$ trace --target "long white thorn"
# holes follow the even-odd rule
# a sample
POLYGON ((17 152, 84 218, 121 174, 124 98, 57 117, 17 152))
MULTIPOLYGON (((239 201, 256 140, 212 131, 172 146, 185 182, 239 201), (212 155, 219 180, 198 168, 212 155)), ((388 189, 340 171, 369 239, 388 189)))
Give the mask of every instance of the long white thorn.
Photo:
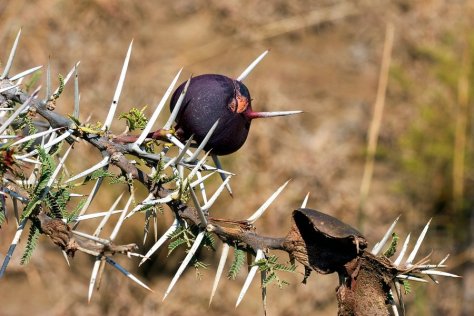
POLYGON ((397 295, 399 305, 402 311, 402 315, 405 315, 405 308, 403 300, 403 297, 400 284, 399 282, 395 280, 393 283, 394 283, 395 291, 397 295))
MULTIPOLYGON (((218 170, 223 170, 222 165, 217 155, 213 154, 212 153, 212 158, 215 165, 218 170)), ((227 184, 226 188, 230 195, 233 196, 232 188, 231 188, 230 184, 227 184)), ((221 172, 219 172, 220 176, 222 180, 224 182, 227 177, 228 176, 221 172)))
POLYGON ((49 56, 48 60, 48 64, 46 70, 46 85, 45 83, 46 98, 44 99, 49 100, 51 97, 51 85, 52 87, 51 78, 51 61, 49 56))
POLYGON ((269 52, 269 50, 267 50, 264 52, 259 56, 242 72, 240 76, 236 77, 238 81, 242 81, 246 79, 246 78, 251 72, 261 61, 269 52))
POLYGON ((263 215, 263 214, 269 206, 278 196, 285 188, 289 182, 291 180, 289 180, 286 182, 275 191, 259 209, 251 216, 246 220, 250 223, 253 223, 263 215))
POLYGON ((226 185, 227 185, 231 178, 231 176, 228 176, 226 179, 219 187, 213 195, 209 200, 202 208, 202 209, 206 211, 206 210, 210 209, 220 195, 224 189, 226 185))
POLYGON ((302 203, 301 208, 306 208, 309 198, 310 193, 308 192, 305 197, 302 203))
POLYGON ((203 210, 200 205, 195 193, 193 189, 190 189, 192 199, 194 203, 196 209, 197 209, 201 224, 202 227, 206 227, 208 223, 208 222, 205 215, 203 210))
MULTIPOLYGON (((221 175, 222 179, 225 180, 225 176, 223 175, 235 175, 232 173, 224 170, 215 167, 204 164, 204 170, 211 171, 215 170, 222 174, 221 175)), ((186 146, 180 142, 175 136, 168 134, 167 133, 168 140, 179 148, 182 149, 186 146)), ((190 156, 194 155, 193 154, 189 149, 185 152, 190 156)), ((232 196, 232 194, 229 184, 228 183, 227 187, 232 196)), ((217 156, 213 155, 212 154, 213 161, 215 156, 217 160, 217 156)), ((215 161, 216 165, 217 167, 217 163, 215 161)), ((220 161, 219 163, 218 161, 219 165, 220 166, 220 161)))
POLYGON ((427 283, 428 283, 428 281, 424 279, 420 278, 410 275, 407 275, 401 274, 396 276, 398 277, 396 278, 400 279, 404 279, 418 282, 427 283))
POLYGON ((423 264, 419 265, 416 265, 417 272, 419 270, 427 270, 431 269, 446 268, 447 266, 448 265, 431 264, 423 264))
POLYGON ((158 117, 164 106, 168 98, 171 94, 176 83, 182 71, 182 67, 173 80, 163 96, 161 100, 158 104, 155 110, 143 131, 133 145, 133 147, 137 147, 138 148, 143 142, 151 130, 158 117))
POLYGON ((33 68, 29 69, 17 74, 10 78, 11 81, 14 81, 22 78, 30 74, 35 72, 43 67, 44 66, 40 65, 33 68))
MULTIPOLYGON (((62 141, 68 137, 72 134, 72 130, 68 130, 58 137, 54 139, 51 139, 50 137, 50 141, 41 148, 45 149, 45 150, 50 148, 56 144, 62 141)), ((15 156, 15 158, 20 159, 29 157, 38 154, 38 150, 36 149, 24 155, 20 156, 15 156)))
MULTIPOLYGON (((98 179, 97 179, 84 205, 81 209, 79 213, 79 216, 84 215, 87 210, 89 207, 92 201, 95 197, 102 183, 104 178, 102 177, 98 179)), ((73 229, 77 228, 78 223, 76 223, 73 228, 73 229)))
POLYGON ((447 277, 460 278, 461 276, 454 274, 442 271, 434 270, 424 270, 420 272, 421 274, 432 275, 436 275, 443 276, 447 277))
POLYGON ((125 219, 125 217, 127 213, 131 203, 133 199, 133 196, 131 195, 124 208, 122 211, 122 212, 109 238, 112 241, 114 241, 119 232, 122 225, 125 219))
POLYGON ((403 259, 407 249, 410 239, 411 234, 409 233, 406 238, 406 239, 398 256, 394 262, 394 266, 399 266, 403 259))
POLYGON ((393 314, 395 315, 393 316, 399 316, 399 313, 396 305, 395 304, 391 304, 393 314))
POLYGON ((64 258, 68 266, 69 267, 70 267, 70 263, 69 258, 65 250, 61 250, 64 258))
POLYGON ((196 237, 194 244, 192 246, 184 259, 175 275, 172 280, 164 295, 163 300, 164 301, 169 294, 189 263, 195 254, 199 247, 204 237, 205 233, 205 231, 201 231, 196 237))
POLYGON ((152 254, 156 252, 164 243, 165 241, 169 239, 170 235, 176 231, 179 226, 179 223, 177 219, 175 219, 171 226, 168 229, 153 246, 149 250, 139 264, 139 266, 143 264, 144 262, 150 258, 152 254))
POLYGON ((56 129, 51 129, 41 132, 29 135, 20 139, 11 145, 12 146, 16 146, 34 139, 45 136, 56 131, 60 129, 61 128, 54 128, 56 129))
POLYGON ((14 60, 15 55, 19 40, 21 35, 22 29, 20 28, 13 45, 8 59, 6 65, 2 74, 0 77, 0 79, 4 79, 7 77, 13 63, 13 58, 14 60))
POLYGON ((193 140, 193 135, 191 135, 191 136, 186 143, 183 149, 181 149, 177 157, 174 158, 167 163, 165 164, 164 169, 166 169, 172 165, 178 165, 190 147, 193 140))
MULTIPOLYGON (((80 63, 80 61, 78 61, 69 72, 64 79, 64 81, 63 85, 65 86, 68 82, 74 73, 77 67, 80 63)), ((54 91, 53 95, 57 94, 59 91, 60 87, 59 87, 54 91)))
POLYGON ((152 292, 154 291, 136 277, 121 266, 113 260, 106 256, 105 258, 107 263, 108 263, 125 275, 127 277, 142 287, 152 292))
POLYGON ((80 231, 74 230, 72 231, 73 235, 75 235, 88 239, 103 245, 109 246, 111 244, 110 240, 87 234, 80 231))
MULTIPOLYGON (((199 185, 199 187, 204 204, 208 202, 208 199, 204 183, 202 181, 199 185)), ((200 171, 199 173, 198 171, 197 175, 198 179, 202 179, 203 178, 200 171)))
POLYGON ((438 266, 443 266, 447 259, 448 259, 450 255, 448 254, 439 262, 438 266))
POLYGON ((192 179, 198 172, 201 167, 205 162, 209 154, 209 152, 204 155, 204 156, 193 168, 187 177, 184 184, 185 186, 189 183, 190 183, 192 179))
MULTIPOLYGON (((169 141, 179 148, 181 149, 184 148, 184 144, 174 136, 170 134, 165 135, 168 137, 169 141)), ((190 150, 189 153, 190 157, 192 154, 192 153, 190 150)))
POLYGON ((162 204, 167 203, 173 200, 173 193, 171 193, 163 198, 157 199, 155 199, 144 201, 140 204, 143 206, 150 205, 162 204))
POLYGON ((198 147, 195 151, 191 157, 185 160, 187 162, 192 162, 197 159, 197 158, 208 142, 215 130, 219 123, 219 118, 213 125, 206 135, 202 142, 200 143, 198 147))
POLYGON ((102 125, 102 130, 107 130, 109 129, 114 118, 115 113, 119 100, 123 86, 126 75, 129 62, 131 54, 133 42, 133 39, 130 44, 125 58, 120 76, 109 111, 103 126, 102 125))
POLYGON ((11 115, 0 127, 0 133, 1 135, 16 118, 21 113, 26 109, 28 108, 32 100, 35 98, 39 91, 40 87, 38 87, 28 99, 11 115))
POLYGON ((211 172, 213 173, 207 174, 207 175, 202 177, 195 181, 190 184, 191 188, 193 188, 202 183, 210 177, 214 175, 217 172, 215 171, 211 172))
MULTIPOLYGON (((85 220, 94 219, 106 216, 110 212, 106 211, 108 212, 102 212, 90 214, 78 216, 74 221, 77 222, 83 221, 85 220)), ((111 213, 114 214, 120 213, 124 210, 116 210, 111 213)))
POLYGON ((79 85, 78 72, 77 67, 78 69, 78 64, 76 64, 74 68, 74 72, 75 76, 74 81, 74 106, 73 117, 76 117, 74 118, 79 119, 80 108, 80 104, 79 85))
POLYGON ((113 211, 115 210, 118 204, 123 196, 124 193, 121 193, 110 208, 108 213, 102 220, 99 224, 93 235, 97 237, 100 233, 108 220, 113 211))
POLYGON ((383 237, 373 248, 371 252, 373 253, 371 254, 377 255, 381 250, 387 241, 389 237, 390 237, 392 232, 400 217, 399 215, 394 221, 387 231, 383 237))
POLYGON ((413 260, 414 260, 417 253, 421 245, 429 227, 431 220, 432 219, 430 219, 427 224, 426 224, 419 237, 412 251, 408 257, 406 263, 408 265, 412 264, 413 260))
POLYGON ((15 234, 11 244, 5 257, 2 266, 0 270, 0 278, 2 278, 11 259, 13 255, 13 253, 19 241, 25 226, 27 220, 25 217, 20 223, 15 234))
POLYGON ((95 261, 92 269, 91 276, 89 284, 88 295, 88 302, 90 303, 94 289, 101 262, 101 258, 98 256, 95 261))
POLYGON ((249 113, 249 118, 253 118, 251 119, 258 118, 265 118, 283 116, 288 116, 303 113, 303 111, 299 110, 294 110, 290 111, 281 111, 261 112, 254 112, 250 114, 249 113))
MULTIPOLYGON (((35 165, 42 165, 41 161, 36 160, 34 159, 26 158, 22 158, 16 157, 17 159, 25 162, 34 164, 35 165)), ((31 183, 35 181, 30 181, 30 183, 31 183)))
POLYGON ((137 205, 127 214, 126 219, 130 218, 132 216, 137 212, 146 204, 143 203, 151 202, 154 197, 153 194, 149 194, 141 203, 137 205))
POLYGON ((67 158, 72 148, 72 146, 71 144, 56 167, 46 186, 46 187, 50 188, 53 183, 58 175, 61 169, 64 165, 65 161, 67 158))
POLYGON ((192 75, 188 80, 185 86, 178 99, 177 103, 176 103, 174 108, 163 128, 164 130, 168 130, 170 129, 178 114, 182 105, 185 95, 186 94, 192 78, 192 75))
MULTIPOLYGON (((0 93, 2 93, 11 89, 16 88, 21 84, 16 83, 18 84, 13 85, 3 88, 0 89, 0 93)), ((1 109, 4 110, 13 110, 11 109, 1 109)))
MULTIPOLYGON (((254 265, 250 270, 242 288, 237 300, 235 307, 236 307, 240 304, 248 289, 258 269, 258 265, 254 265)), ((264 258, 264 254, 263 250, 259 249, 258 249, 256 254, 255 261, 256 262, 264 258)))
POLYGON ((227 243, 223 243, 222 251, 217 270, 213 284, 212 290, 209 302, 209 306, 211 305, 213 298, 215 294, 224 269, 225 265, 228 255, 230 247, 227 243))
POLYGON ((65 183, 66 184, 70 182, 74 181, 80 178, 90 174, 97 170, 106 166, 109 164, 110 156, 106 156, 99 162, 93 166, 67 180, 65 183))

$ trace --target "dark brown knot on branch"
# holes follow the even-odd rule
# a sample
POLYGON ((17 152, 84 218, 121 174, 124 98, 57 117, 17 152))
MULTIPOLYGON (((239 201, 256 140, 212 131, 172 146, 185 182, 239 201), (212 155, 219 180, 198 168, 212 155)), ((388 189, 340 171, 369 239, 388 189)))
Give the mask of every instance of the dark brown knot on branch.
POLYGON ((357 258, 367 246, 366 240, 359 231, 331 216, 315 210, 309 209, 298 209, 293 212, 293 224, 291 229, 286 238, 285 244, 285 248, 294 258, 307 267, 323 274, 327 274, 337 272, 351 275, 353 271, 346 271, 347 269, 354 270, 353 265, 349 263, 357 258))

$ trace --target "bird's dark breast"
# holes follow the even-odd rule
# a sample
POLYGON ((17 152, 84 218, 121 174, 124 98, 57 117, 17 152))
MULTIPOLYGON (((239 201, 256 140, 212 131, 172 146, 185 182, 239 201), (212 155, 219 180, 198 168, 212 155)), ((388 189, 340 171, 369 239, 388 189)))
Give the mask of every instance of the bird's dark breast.
MULTIPOLYGON (((188 138, 194 134, 194 140, 199 143, 203 140, 215 122, 219 119, 219 123, 211 138, 205 148, 205 150, 212 150, 212 153, 219 155, 225 155, 233 152, 239 149, 246 140, 250 126, 250 120, 246 118, 243 114, 233 112, 229 106, 236 97, 235 81, 229 78, 221 75, 202 75, 191 79, 191 81, 179 113, 177 117, 177 122, 176 129, 182 133, 183 138, 188 138)), ((172 111, 185 85, 183 83, 174 93, 172 97, 170 106, 172 111)), ((248 96, 248 90, 242 85, 245 89, 248 96)))

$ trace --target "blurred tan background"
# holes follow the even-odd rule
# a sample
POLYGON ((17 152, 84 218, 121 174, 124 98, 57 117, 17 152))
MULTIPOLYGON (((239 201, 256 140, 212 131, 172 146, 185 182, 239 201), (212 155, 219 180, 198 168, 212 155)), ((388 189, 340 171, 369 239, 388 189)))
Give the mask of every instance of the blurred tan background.
MULTIPOLYGON (((300 205, 306 193, 311 192, 309 206, 333 215, 361 230, 373 246, 397 215, 402 215, 396 231, 403 240, 410 231, 416 237, 429 219, 434 218, 419 259, 431 252, 434 263, 450 252, 449 271, 463 275, 463 279, 439 279, 440 284, 416 285, 406 298, 408 315, 472 315, 474 311, 473 233, 474 173, 473 145, 474 33, 474 4, 469 1, 309 1, 216 1, 147 1, 96 0, 80 1, 42 0, 0 2, 0 61, 4 64, 18 29, 24 29, 12 73, 38 65, 46 65, 50 55, 53 73, 65 74, 80 59, 81 119, 92 113, 92 122, 105 119, 129 42, 134 39, 133 53, 118 111, 147 105, 149 114, 179 68, 184 67, 181 83, 191 74, 222 73, 235 78, 257 56, 267 48, 272 51, 244 83, 250 88, 255 111, 304 109, 304 114, 294 117, 254 121, 248 141, 239 152, 223 159, 224 167, 238 175, 233 178, 234 199, 224 193, 212 211, 217 217, 246 218, 281 184, 292 178, 289 186, 258 224, 258 232, 281 237, 289 230, 291 212, 300 205), (385 101, 371 186, 365 203, 360 207, 360 191, 366 158, 368 133, 378 86, 387 23, 393 23, 395 33, 385 101)), ((234 305, 246 275, 242 271, 236 281, 222 280, 213 304, 207 306, 220 248, 214 255, 204 251, 201 258, 211 265, 199 281, 191 267, 164 303, 160 300, 183 255, 176 253, 167 258, 166 249, 141 268, 136 268, 138 262, 119 257, 115 258, 152 287, 156 293, 147 293, 108 266, 100 289, 88 305, 86 296, 93 259, 78 253, 68 269, 60 252, 43 237, 28 267, 19 266, 20 248, 0 284, 0 315, 247 315, 263 313, 257 281, 236 310, 234 305)), ((336 276, 311 275, 307 285, 301 285, 302 266, 295 274, 280 274, 292 284, 281 290, 274 286, 269 286, 268 315, 335 315, 337 308, 335 298, 336 276)), ((138 216, 122 230, 121 243, 142 242, 144 219, 138 216)), ((91 210, 106 210, 123 188, 105 186, 91 210)), ((73 174, 99 160, 99 155, 83 145, 78 147, 85 156, 67 166, 73 174)), ((11 220, 0 232, 0 253, 4 256, 16 228, 11 220)), ((72 84, 68 86, 56 109, 63 114, 72 113, 72 84)), ((159 227, 163 231, 171 222, 170 213, 160 217, 159 227)), ((112 127, 117 133, 123 131, 123 122, 116 122, 112 127)), ((144 252, 152 245, 150 241, 139 251, 144 252)))

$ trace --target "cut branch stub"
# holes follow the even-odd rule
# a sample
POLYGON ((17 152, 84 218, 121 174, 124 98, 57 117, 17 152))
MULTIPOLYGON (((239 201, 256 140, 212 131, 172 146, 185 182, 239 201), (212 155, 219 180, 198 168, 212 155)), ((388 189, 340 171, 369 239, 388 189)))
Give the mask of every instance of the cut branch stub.
POLYGON ((315 210, 303 208, 293 211, 293 224, 284 244, 284 248, 297 260, 308 268, 312 269, 322 274, 327 274, 335 272, 341 273, 347 275, 351 275, 357 264, 350 264, 353 260, 358 258, 367 245, 365 238, 357 230, 333 217, 315 210))
POLYGON ((365 250, 361 256, 360 256, 356 275, 349 278, 345 278, 343 283, 337 288, 336 293, 338 301, 338 315, 365 315, 386 316, 390 315, 389 310, 390 298, 390 286, 398 273, 397 269, 393 267, 389 259, 382 256, 375 256, 365 250))

